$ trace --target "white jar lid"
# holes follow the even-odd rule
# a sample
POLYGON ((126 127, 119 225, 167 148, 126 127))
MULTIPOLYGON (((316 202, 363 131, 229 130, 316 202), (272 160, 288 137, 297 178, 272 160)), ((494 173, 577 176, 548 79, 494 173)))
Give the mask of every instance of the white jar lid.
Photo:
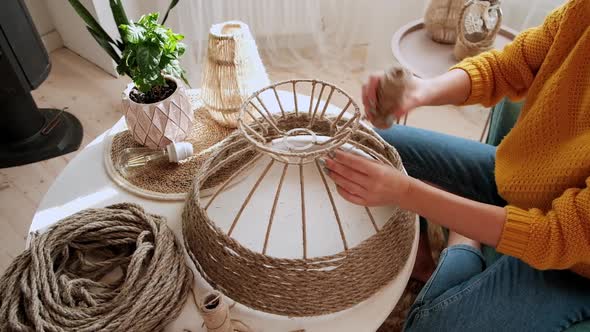
POLYGON ((193 147, 191 143, 187 142, 179 142, 170 144, 166 148, 168 153, 169 161, 177 163, 192 156, 193 154, 193 147))

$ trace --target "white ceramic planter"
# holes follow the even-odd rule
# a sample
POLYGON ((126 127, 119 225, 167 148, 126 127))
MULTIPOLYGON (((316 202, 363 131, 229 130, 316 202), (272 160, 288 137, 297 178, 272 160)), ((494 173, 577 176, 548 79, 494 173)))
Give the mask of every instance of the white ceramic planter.
POLYGON ((182 82, 175 78, 166 75, 167 79, 172 80, 176 83, 177 87, 173 94, 161 101, 149 104, 145 104, 137 103, 128 96, 134 85, 130 83, 127 88, 123 93, 122 104, 122 110, 128 128, 137 142, 145 146, 152 148, 162 148, 174 142, 183 141, 190 133, 194 119, 192 107, 189 98, 186 93, 186 89, 182 82))

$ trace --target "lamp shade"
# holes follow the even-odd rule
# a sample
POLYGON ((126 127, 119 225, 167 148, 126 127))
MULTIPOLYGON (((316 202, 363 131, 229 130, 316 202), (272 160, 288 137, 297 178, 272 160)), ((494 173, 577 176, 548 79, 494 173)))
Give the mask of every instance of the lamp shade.
POLYGON ((247 24, 239 21, 230 21, 213 25, 210 29, 207 54, 204 60, 204 66, 202 76, 202 101, 214 119, 223 126, 236 127, 240 108, 243 102, 253 93, 269 84, 269 79, 261 59, 254 39, 247 24))

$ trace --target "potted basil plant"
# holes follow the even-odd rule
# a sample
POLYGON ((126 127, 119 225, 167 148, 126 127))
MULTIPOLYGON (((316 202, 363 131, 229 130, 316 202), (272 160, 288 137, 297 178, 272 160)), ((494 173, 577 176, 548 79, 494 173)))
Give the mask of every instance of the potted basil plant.
POLYGON ((109 0, 110 7, 120 35, 120 39, 113 40, 78 0, 68 0, 87 25, 87 29, 97 42, 117 64, 117 73, 131 77, 132 82, 122 94, 122 111, 125 116, 127 126, 136 141, 143 145, 153 148, 163 148, 171 143, 184 140, 190 132, 194 118, 192 108, 183 82, 188 85, 184 70, 180 67, 179 58, 185 53, 185 45, 180 42, 184 37, 163 26, 170 11, 179 1, 172 1, 161 23, 158 23, 159 13, 151 13, 143 16, 136 22, 129 20, 126 15, 121 0, 109 0))

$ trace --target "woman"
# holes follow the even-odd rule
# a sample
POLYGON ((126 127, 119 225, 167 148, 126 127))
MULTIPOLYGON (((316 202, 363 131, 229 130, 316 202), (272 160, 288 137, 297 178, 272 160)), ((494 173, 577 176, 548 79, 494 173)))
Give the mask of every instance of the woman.
MULTIPOLYGON (((519 120, 498 148, 463 139, 398 125, 380 134, 399 151, 410 178, 398 171, 360 157, 341 152, 326 161, 327 170, 344 198, 356 204, 373 206, 393 204, 416 212, 430 221, 450 229, 449 246, 442 254, 436 269, 424 259, 423 242, 413 277, 424 279, 430 277, 411 310, 405 328, 414 331, 527 331, 562 330, 577 322, 590 319, 590 146, 590 0, 573 0, 551 13, 542 26, 524 31, 502 51, 491 51, 465 60, 443 75, 433 79, 423 80, 415 78, 405 93, 403 106, 390 111, 398 118, 419 105, 480 104, 491 106, 507 95, 512 99, 527 98, 519 120), (480 250, 480 243, 494 247, 505 256, 487 267, 480 250)), ((374 104, 379 79, 373 76, 363 88, 363 102, 366 108, 374 104)))

